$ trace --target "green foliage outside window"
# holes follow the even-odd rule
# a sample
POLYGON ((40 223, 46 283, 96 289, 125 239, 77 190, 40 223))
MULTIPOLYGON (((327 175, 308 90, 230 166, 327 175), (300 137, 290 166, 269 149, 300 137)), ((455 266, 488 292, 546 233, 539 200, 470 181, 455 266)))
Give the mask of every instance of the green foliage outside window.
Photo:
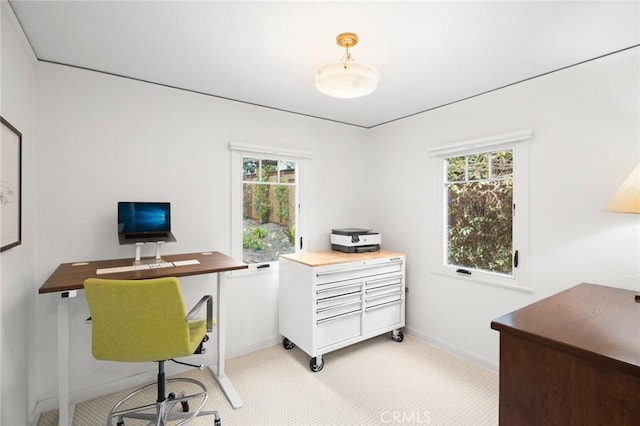
POLYGON ((263 250, 264 246, 263 240, 268 236, 268 231, 262 228, 258 227, 243 230, 243 249, 259 250, 263 250))
POLYGON ((287 223, 289 219, 289 187, 285 185, 277 185, 275 188, 275 193, 277 204, 277 213, 281 223, 287 223))
POLYGON ((292 225, 282 231, 285 234, 290 245, 293 247, 295 240, 295 227, 296 226, 292 225))
POLYGON ((511 274, 513 269, 513 158, 511 150, 448 158, 447 165, 447 264, 505 274, 511 274))
MULTIPOLYGON (((256 184, 254 190, 254 202, 256 213, 258 217, 260 223, 263 224, 268 222, 271 209, 271 202, 269 196, 269 186, 265 184, 256 184)), ((260 174, 260 182, 267 182, 267 172, 263 169, 260 174)))

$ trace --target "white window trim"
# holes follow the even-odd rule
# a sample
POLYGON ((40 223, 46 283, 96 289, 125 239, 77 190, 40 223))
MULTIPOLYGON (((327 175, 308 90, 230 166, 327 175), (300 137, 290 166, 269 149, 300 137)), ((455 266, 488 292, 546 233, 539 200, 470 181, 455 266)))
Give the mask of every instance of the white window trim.
MULTIPOLYGON (((303 239, 303 246, 300 250, 300 238, 306 235, 306 223, 303 212, 305 191, 300 189, 307 188, 306 178, 308 174, 309 162, 312 156, 310 152, 260 145, 245 144, 236 142, 230 142, 229 147, 231 154, 231 231, 230 252, 232 257, 241 260, 243 256, 242 239, 242 175, 237 171, 242 170, 242 157, 266 158, 295 161, 298 165, 297 169, 296 196, 299 205, 296 214, 296 252, 306 252, 306 243, 303 239)), ((254 264, 250 264, 248 269, 231 271, 226 274, 229 278, 278 273, 279 267, 279 261, 273 261, 254 264), (261 265, 268 265, 267 268, 261 265)))
POLYGON ((533 138, 533 130, 521 131, 443 145, 428 151, 429 156, 433 158, 433 169, 436 174, 433 180, 437 186, 438 202, 439 207, 436 227, 439 240, 438 248, 435 252, 437 258, 433 264, 432 272, 446 276, 529 293, 534 292, 529 283, 529 208, 528 204, 529 148, 529 143, 533 138), (514 192, 513 196, 516 207, 515 214, 513 247, 518 251, 518 267, 514 269, 514 277, 483 271, 473 270, 471 275, 466 275, 455 272, 458 268, 446 264, 446 209, 444 189, 445 180, 444 159, 451 157, 499 150, 502 149, 512 149, 514 154, 514 192))

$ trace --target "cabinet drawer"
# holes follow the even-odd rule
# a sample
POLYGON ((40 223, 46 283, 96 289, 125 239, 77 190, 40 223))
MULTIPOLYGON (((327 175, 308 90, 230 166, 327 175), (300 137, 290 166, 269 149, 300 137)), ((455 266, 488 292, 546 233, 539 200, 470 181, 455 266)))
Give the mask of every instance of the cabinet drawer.
POLYGON ((333 303, 322 304, 322 306, 318 306, 316 310, 316 319, 318 324, 324 321, 334 319, 353 312, 362 312, 362 302, 361 297, 358 296, 346 301, 330 301, 333 303))
POLYGON ((367 292, 365 299, 367 308, 385 304, 391 302, 400 300, 402 295, 402 291, 400 286, 396 286, 388 289, 380 289, 373 292, 367 292))
POLYGON ((315 276, 316 284, 344 281, 352 279, 364 279, 378 275, 392 273, 397 273, 402 271, 403 260, 389 260, 365 262, 361 264, 349 264, 337 266, 333 265, 326 267, 320 267, 315 269, 315 276))
POLYGON ((333 317, 330 317, 316 322, 316 341, 315 347, 320 348, 335 344, 361 335, 361 316, 362 310, 352 312, 333 317))
POLYGON ((382 295, 401 293, 403 288, 402 283, 402 275, 395 275, 397 276, 386 277, 367 282, 365 285, 366 300, 371 300, 384 296, 382 295))
POLYGON ((380 277, 376 277, 369 279, 365 281, 365 289, 370 290, 385 287, 392 285, 401 285, 403 276, 402 274, 394 274, 392 275, 388 275, 380 277))
POLYGON ((322 299, 318 299, 316 302, 316 312, 318 313, 335 308, 354 304, 358 304, 359 308, 361 306, 362 296, 362 292, 358 292, 354 293, 349 293, 322 299))
POLYGON ((349 282, 345 283, 343 282, 335 283, 328 283, 322 286, 318 286, 316 290, 316 296, 318 300, 325 299, 346 294, 360 292, 362 291, 362 281, 354 281, 349 282))
POLYGON ((364 320, 364 334, 379 329, 392 326, 401 322, 402 316, 401 317, 402 300, 398 298, 399 299, 387 301, 384 303, 370 305, 365 309, 364 320))

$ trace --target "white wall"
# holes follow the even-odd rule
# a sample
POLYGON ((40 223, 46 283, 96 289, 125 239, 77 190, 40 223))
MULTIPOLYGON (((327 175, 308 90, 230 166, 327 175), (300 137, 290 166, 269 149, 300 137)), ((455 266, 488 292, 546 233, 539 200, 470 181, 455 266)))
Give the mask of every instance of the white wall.
POLYGON ((35 183, 36 104, 35 93, 35 59, 7 3, 1 2, 1 67, 0 114, 22 133, 22 244, 0 254, 0 307, 1 360, 0 373, 2 396, 0 402, 0 424, 5 425, 27 424, 30 411, 35 402, 35 379, 37 372, 35 367, 34 336, 35 323, 33 319, 36 289, 34 282, 34 270, 36 250, 35 214, 36 206, 35 183))
MULTIPOLYGON (((42 283, 59 263, 133 256, 133 247, 118 245, 116 234, 116 203, 120 200, 156 200, 172 202, 172 229, 178 241, 164 246, 163 253, 173 253, 215 250, 230 253, 230 161, 229 141, 309 151, 313 154, 308 189, 309 234, 304 238, 310 250, 328 249, 330 228, 337 226, 368 225, 366 197, 360 195, 367 188, 366 163, 362 155, 366 133, 363 129, 257 107, 97 73, 44 63, 38 65, 38 97, 40 137, 38 141, 38 282, 42 283), (337 158, 349 167, 335 167, 337 158)), ((277 341, 277 274, 228 280, 228 355, 238 355, 277 341)), ((109 382, 143 370, 153 371, 155 366, 112 364, 93 360, 90 350, 90 328, 82 322, 89 314, 81 291, 79 297, 70 303, 71 329, 71 399, 81 399, 104 391, 109 382)), ((54 397, 56 393, 56 357, 43 352, 45 348, 56 348, 56 295, 40 295, 38 299, 38 391, 40 400, 54 397)), ((193 304, 205 292, 215 292, 214 277, 199 276, 182 279, 187 304, 193 304)), ((215 351, 212 346, 203 361, 215 362, 215 351)))
POLYGON ((582 282, 590 282, 638 290, 640 281, 640 228, 638 215, 601 212, 603 207, 616 188, 640 160, 639 52, 637 48, 593 61, 481 96, 373 129, 371 133, 378 172, 373 183, 371 226, 382 233, 385 244, 407 252, 407 325, 413 334, 494 367, 498 360, 498 333, 490 329, 491 320, 534 301, 582 282), (534 290, 533 295, 433 274, 440 237, 437 233, 438 200, 433 161, 426 152, 438 145, 512 132, 531 128, 536 133, 530 145, 530 285, 534 290))

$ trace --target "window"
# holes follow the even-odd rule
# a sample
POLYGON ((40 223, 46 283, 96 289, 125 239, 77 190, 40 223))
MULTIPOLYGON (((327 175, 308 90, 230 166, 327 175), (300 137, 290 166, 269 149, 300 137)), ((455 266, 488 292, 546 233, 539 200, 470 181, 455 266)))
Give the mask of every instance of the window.
POLYGON ((430 152, 439 162, 442 214, 439 227, 442 237, 441 249, 439 253, 438 270, 443 273, 463 277, 481 282, 529 290, 525 285, 526 281, 527 228, 527 142, 532 138, 532 132, 528 131, 450 145, 430 152))
POLYGON ((282 161, 274 159, 250 157, 243 156, 243 227, 242 242, 243 254, 242 258, 244 263, 260 263, 277 261, 280 254, 287 254, 295 252, 295 232, 297 201, 297 190, 296 179, 297 165, 295 161, 282 161))
POLYGON ((249 264, 251 270, 271 270, 275 268, 280 255, 300 251, 303 247, 303 229, 301 193, 301 173, 303 165, 310 155, 301 152, 232 143, 230 147, 232 151, 232 256, 249 264))
POLYGON ((512 276, 514 267, 513 230, 513 152, 510 148, 498 151, 446 158, 446 170, 445 189, 447 200, 446 265, 493 272, 512 276))

